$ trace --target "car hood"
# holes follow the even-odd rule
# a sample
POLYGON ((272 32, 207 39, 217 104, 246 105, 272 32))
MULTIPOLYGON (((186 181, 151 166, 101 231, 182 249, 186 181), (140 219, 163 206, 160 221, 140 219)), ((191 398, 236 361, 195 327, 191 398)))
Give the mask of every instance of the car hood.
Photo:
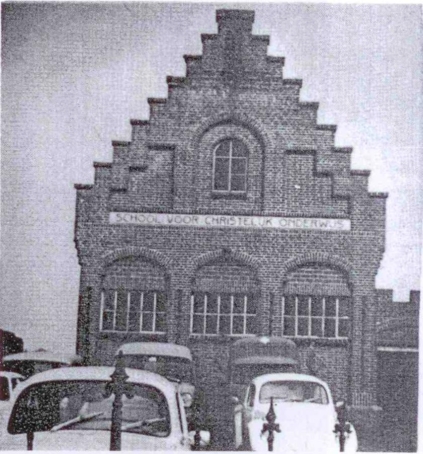
MULTIPOLYGON (((95 450, 108 451, 110 448, 110 432, 101 430, 94 431, 86 430, 63 430, 54 433, 48 432, 36 432, 34 438, 34 450, 70 450, 74 451, 83 450, 95 450)), ((122 450, 162 451, 173 450, 189 450, 189 444, 187 440, 182 443, 182 437, 154 437, 124 432, 122 435, 122 450)))
MULTIPOLYGON (((276 416, 276 424, 279 424, 280 433, 275 432, 274 447, 274 451, 285 452, 323 452, 327 454, 339 452, 339 444, 334 433, 336 418, 333 408, 329 405, 323 405, 308 403, 296 403, 283 403, 275 404, 274 408, 276 416)), ((261 405, 256 414, 260 414, 260 417, 252 420, 249 424, 250 443, 253 450, 268 451, 267 437, 269 432, 262 434, 263 424, 268 422, 263 417, 269 410, 269 404, 265 405, 261 405)))

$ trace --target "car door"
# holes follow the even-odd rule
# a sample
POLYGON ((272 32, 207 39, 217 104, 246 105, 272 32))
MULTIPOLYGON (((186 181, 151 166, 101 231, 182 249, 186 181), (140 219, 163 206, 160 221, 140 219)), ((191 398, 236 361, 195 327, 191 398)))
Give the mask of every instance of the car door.
POLYGON ((248 426, 249 422, 253 419, 254 403, 256 391, 256 386, 253 384, 251 384, 248 389, 246 393, 244 402, 242 406, 242 421, 240 433, 239 437, 243 446, 248 445, 249 441, 248 426))

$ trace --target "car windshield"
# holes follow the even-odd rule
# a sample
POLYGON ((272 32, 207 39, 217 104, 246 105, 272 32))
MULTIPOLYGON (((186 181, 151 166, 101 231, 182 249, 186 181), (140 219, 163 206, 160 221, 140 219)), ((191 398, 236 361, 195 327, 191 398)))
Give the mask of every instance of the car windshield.
POLYGON ((275 373, 294 372, 294 366, 290 365, 278 364, 246 364, 240 365, 233 366, 232 373, 232 383, 238 384, 242 384, 246 385, 250 383, 255 377, 266 374, 275 373))
POLYGON ((328 397, 324 387, 317 383, 302 381, 273 381, 264 384, 261 388, 259 398, 260 403, 269 403, 272 397, 275 402, 279 401, 288 402, 303 402, 327 405, 328 403, 328 397))
MULTIPOLYGON (((107 397, 106 388, 106 382, 80 381, 62 381, 39 384, 30 387, 20 397, 13 410, 12 421, 9 431, 13 433, 21 433, 43 431, 76 430, 110 430, 114 395, 107 397)), ((168 403, 162 392, 152 386, 144 385, 132 385, 134 395, 131 399, 123 395, 122 420, 122 431, 137 433, 158 437, 167 437, 170 432, 170 419, 168 403)))
POLYGON ((132 368, 151 371, 170 379, 175 379, 181 382, 189 383, 193 383, 193 363, 187 359, 174 357, 141 355, 125 355, 125 366, 132 368))

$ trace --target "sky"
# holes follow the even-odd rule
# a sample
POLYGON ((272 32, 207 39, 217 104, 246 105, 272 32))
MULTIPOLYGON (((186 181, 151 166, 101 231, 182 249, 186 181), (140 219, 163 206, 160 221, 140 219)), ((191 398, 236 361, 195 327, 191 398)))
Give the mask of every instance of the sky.
POLYGON ((166 75, 183 76, 185 72, 184 54, 202 54, 200 33, 216 33, 215 10, 222 8, 255 10, 254 34, 270 34, 269 55, 285 56, 284 78, 302 78, 301 101, 319 101, 318 123, 338 125, 335 146, 353 146, 352 169, 370 169, 369 191, 388 192, 386 250, 376 282, 378 288, 393 288, 395 300, 407 301, 410 289, 420 289, 423 189, 422 116, 423 42, 421 5, 352 5, 288 3, 257 4, 227 3, 15 3, 2 5, 2 104, 0 328, 11 330, 23 338, 27 349, 43 348, 68 352, 75 351, 76 325, 80 270, 73 240, 75 209, 75 183, 93 184, 93 161, 112 161, 111 140, 130 140, 130 119, 149 119, 147 97, 167 97, 166 75))

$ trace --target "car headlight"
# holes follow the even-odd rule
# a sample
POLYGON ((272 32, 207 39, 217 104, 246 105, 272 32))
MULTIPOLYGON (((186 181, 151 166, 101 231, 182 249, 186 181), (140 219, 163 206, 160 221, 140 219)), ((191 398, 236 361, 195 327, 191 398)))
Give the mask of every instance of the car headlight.
POLYGON ((190 407, 192 405, 193 399, 192 395, 189 393, 185 393, 181 395, 183 401, 184 407, 190 407))

